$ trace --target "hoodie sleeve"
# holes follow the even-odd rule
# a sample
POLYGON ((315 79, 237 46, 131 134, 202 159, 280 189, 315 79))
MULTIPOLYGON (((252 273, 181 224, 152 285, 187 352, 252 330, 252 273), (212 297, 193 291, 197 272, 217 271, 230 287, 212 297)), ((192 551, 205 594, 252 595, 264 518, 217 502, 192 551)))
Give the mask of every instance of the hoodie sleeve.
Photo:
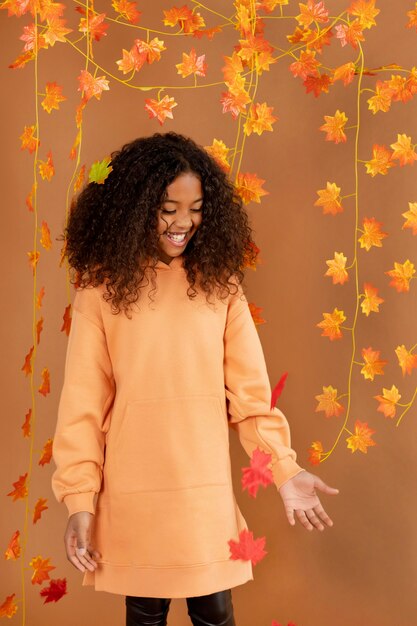
POLYGON ((52 490, 58 502, 64 502, 68 510, 68 516, 80 511, 95 513, 94 496, 100 491, 104 459, 105 435, 110 425, 110 410, 114 399, 115 389, 113 374, 100 312, 99 295, 96 288, 85 288, 77 291, 74 299, 72 319, 67 348, 64 372, 64 379, 59 402, 56 427, 52 447, 52 455, 56 468, 52 476, 52 490))
POLYGON ((291 447, 289 423, 282 411, 275 407, 271 410, 270 406, 272 393, 262 347, 256 326, 251 314, 245 294, 239 284, 237 293, 230 297, 224 337, 224 358, 225 390, 228 407, 229 426, 238 433, 240 442, 250 457, 256 447, 272 455, 272 472, 277 490, 288 480, 305 469, 296 463, 297 454, 291 447))

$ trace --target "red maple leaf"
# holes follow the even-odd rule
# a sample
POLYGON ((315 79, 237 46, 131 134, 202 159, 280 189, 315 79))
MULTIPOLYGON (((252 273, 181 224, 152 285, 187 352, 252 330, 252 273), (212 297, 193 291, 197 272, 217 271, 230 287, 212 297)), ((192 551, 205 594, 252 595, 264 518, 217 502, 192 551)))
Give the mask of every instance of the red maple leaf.
POLYGON ((261 537, 257 539, 253 539, 253 532, 246 529, 243 529, 239 534, 239 540, 238 542, 232 539, 228 541, 228 546, 229 544, 231 554, 230 559, 235 560, 239 559, 244 560, 251 560, 253 565, 255 565, 264 558, 267 553, 264 549, 266 537, 261 537))
POLYGON ((271 404, 270 408, 271 408, 275 407, 276 403, 284 388, 287 376, 288 376, 288 372, 284 372, 284 374, 283 374, 274 388, 272 392, 271 399, 271 404))
POLYGON ((45 603, 53 601, 57 602, 63 595, 67 594, 67 590, 66 587, 67 583, 66 578, 61 579, 52 579, 48 587, 44 587, 40 592, 40 596, 46 596, 45 603))
POLYGON ((271 470, 266 466, 272 461, 272 455, 263 451, 257 447, 253 452, 251 459, 250 466, 242 468, 242 472, 243 474, 241 482, 243 490, 247 489, 251 497, 256 497, 259 486, 266 488, 269 484, 273 483, 273 475, 271 470))

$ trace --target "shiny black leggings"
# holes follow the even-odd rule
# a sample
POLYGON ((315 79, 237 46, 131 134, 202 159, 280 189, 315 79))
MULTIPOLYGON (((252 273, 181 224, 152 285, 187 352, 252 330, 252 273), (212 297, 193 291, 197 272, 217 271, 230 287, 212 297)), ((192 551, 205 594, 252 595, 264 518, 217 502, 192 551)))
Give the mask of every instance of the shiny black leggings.
MULTIPOLYGON (((188 612, 191 622, 194 626, 236 626, 233 613, 231 590, 217 592, 207 595, 186 598, 188 612)), ((171 599, 164 599, 147 597, 125 596, 126 614, 126 626, 166 626, 171 599)))

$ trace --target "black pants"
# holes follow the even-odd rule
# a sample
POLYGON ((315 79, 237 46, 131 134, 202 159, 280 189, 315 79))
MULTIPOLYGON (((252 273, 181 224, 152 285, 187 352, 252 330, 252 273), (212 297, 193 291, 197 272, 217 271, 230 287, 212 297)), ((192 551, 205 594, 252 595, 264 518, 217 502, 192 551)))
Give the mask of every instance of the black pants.
MULTIPOLYGON (((236 626, 233 613, 231 590, 227 590, 213 593, 208 595, 186 598, 188 613, 194 626, 236 626)), ((166 599, 143 597, 125 596, 126 614, 126 626, 166 626, 171 599, 166 599)))

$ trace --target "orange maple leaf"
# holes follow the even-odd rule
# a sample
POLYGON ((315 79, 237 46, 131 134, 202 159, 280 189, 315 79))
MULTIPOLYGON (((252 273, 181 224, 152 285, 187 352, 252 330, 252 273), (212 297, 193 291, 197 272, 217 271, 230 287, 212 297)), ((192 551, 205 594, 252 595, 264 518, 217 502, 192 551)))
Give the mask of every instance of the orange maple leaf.
POLYGON ((44 604, 52 601, 56 602, 67 593, 67 584, 66 577, 62 579, 52 579, 48 587, 43 587, 39 592, 41 596, 46 598, 44 604))
POLYGON ((173 119, 172 109, 179 104, 174 100, 174 97, 170 97, 166 94, 161 100, 149 99, 145 99, 145 110, 147 110, 150 118, 156 117, 160 125, 164 123, 166 118, 173 119))
POLYGON ((36 308, 39 309, 40 309, 42 305, 42 301, 45 293, 45 288, 43 287, 42 286, 36 298, 36 308))
POLYGON ((21 553, 20 538, 20 531, 16 530, 13 534, 10 540, 7 548, 4 554, 4 558, 8 560, 10 559, 17 560, 21 553))
POLYGON ((414 268, 414 264, 408 259, 402 264, 394 261, 394 269, 384 272, 386 274, 392 277, 392 279, 388 285, 395 288, 399 292, 408 292, 410 287, 409 288, 409 283, 416 271, 414 268))
POLYGON ((41 457, 38 463, 38 464, 42 466, 48 463, 50 463, 52 456, 52 446, 53 440, 52 438, 48 438, 44 445, 44 446, 41 453, 41 457))
POLYGON ((396 165, 392 158, 393 153, 387 147, 383 145, 374 144, 372 148, 372 159, 364 163, 367 173, 373 177, 379 173, 385 175, 390 167, 394 167, 396 165))
POLYGON ((63 317, 63 324, 59 330, 65 332, 67 336, 69 336, 71 325, 72 318, 71 315, 71 303, 65 307, 65 311, 63 317))
POLYGON ((349 280, 349 275, 345 268, 347 257, 341 252, 334 252, 334 259, 330 259, 326 260, 326 264, 328 265, 328 269, 323 276, 332 276, 332 284, 343 284, 349 280))
POLYGON ((33 270, 33 276, 35 273, 35 269, 40 257, 40 252, 36 250, 36 254, 34 251, 30 251, 28 252, 27 252, 29 264, 32 268, 33 270))
POLYGON ((322 394, 315 395, 315 399, 319 402, 315 409, 315 412, 321 411, 325 411, 325 417, 329 418, 333 416, 339 416, 344 410, 344 406, 340 404, 337 400, 337 389, 330 385, 328 386, 322 386, 323 392, 322 394))
POLYGON ((353 80, 356 70, 355 64, 351 61, 335 68, 332 72, 332 79, 334 83, 337 80, 343 80, 344 86, 350 84, 353 80))
POLYGON ((352 449, 352 453, 357 450, 367 453, 367 449, 368 447, 377 445, 377 443, 371 439, 371 435, 377 431, 370 428, 367 423, 361 422, 357 419, 355 422, 355 434, 349 437, 345 438, 348 443, 348 449, 352 449))
POLYGON ((230 148, 227 148, 225 143, 221 140, 213 139, 212 145, 203 147, 217 162, 227 173, 230 169, 230 165, 227 159, 230 148))
POLYGON ((266 466, 272 462, 272 455, 263 451, 258 447, 253 450, 253 451, 250 461, 250 466, 241 468, 242 470, 242 474, 241 483, 243 492, 246 488, 251 497, 256 497, 260 486, 266 488, 269 484, 273 484, 273 475, 271 469, 266 466))
POLYGON ((361 369, 361 374, 363 374, 364 378, 370 380, 374 380, 375 375, 384 375, 383 367, 388 363, 388 361, 380 359, 380 351, 376 350, 373 350, 371 346, 367 348, 363 348, 361 352, 362 356, 364 359, 365 363, 361 369))
POLYGON ((240 113, 246 111, 246 106, 251 100, 250 96, 243 88, 239 90, 237 86, 239 82, 239 77, 244 84, 244 78, 238 75, 234 85, 230 87, 228 92, 221 92, 221 96, 220 101, 222 105, 222 113, 230 112, 233 118, 236 119, 240 113))
POLYGON ((21 369, 25 374, 26 376, 32 373, 32 365, 31 360, 34 349, 34 346, 32 346, 29 351, 27 355, 25 356, 25 360, 23 365, 21 369))
POLYGON ((333 116, 324 115, 324 119, 326 120, 325 124, 319 127, 319 130, 325 131, 327 133, 325 139, 327 141, 334 141, 335 143, 346 142, 347 138, 344 132, 344 127, 348 119, 344 112, 340 112, 337 108, 335 115, 333 116))
POLYGON ((68 20, 61 19, 55 15, 51 15, 47 20, 47 29, 44 35, 45 40, 49 45, 53 47, 56 42, 61 42, 66 43, 66 37, 64 36, 73 31, 73 29, 67 28, 65 25, 68 20))
POLYGON ((324 2, 320 1, 316 3, 314 0, 307 0, 307 4, 299 3, 299 7, 301 11, 301 14, 294 16, 296 20, 305 27, 307 27, 313 22, 326 23, 329 21, 328 10, 324 6, 324 2))
POLYGON ((44 397, 50 393, 50 375, 49 370, 48 368, 44 368, 41 373, 42 378, 42 382, 38 390, 44 397))
POLYGON ((338 37, 343 48, 346 44, 350 44, 355 50, 358 46, 359 41, 365 41, 362 30, 363 28, 361 22, 359 18, 347 24, 337 24, 335 28, 336 32, 336 39, 338 37))
POLYGON ((348 8, 347 12, 352 15, 357 15, 359 19, 362 29, 370 28, 376 24, 374 17, 380 13, 380 9, 375 8, 375 0, 354 0, 348 8))
POLYGON ((73 188, 75 194, 82 186, 84 181, 85 175, 86 166, 84 163, 81 167, 73 188))
POLYGON ((370 97, 367 101, 369 110, 370 110, 375 114, 379 111, 386 112, 390 109, 392 100, 393 90, 389 86, 389 84, 385 81, 377 80, 375 88, 375 95, 370 97))
POLYGON ((320 460, 323 454, 323 447, 321 442, 319 441, 314 441, 308 451, 309 453, 309 461, 312 465, 316 465, 320 464, 320 460))
POLYGON ((236 51, 233 51, 232 56, 230 57, 223 55, 223 57, 225 64, 221 69, 223 75, 224 81, 228 87, 235 83, 236 77, 239 74, 243 71, 242 59, 237 53, 236 51))
POLYGON ((321 189, 317 191, 319 198, 314 202, 314 206, 322 206, 323 208, 322 213, 336 215, 336 214, 344 211, 344 208, 342 207, 340 193, 341 189, 334 183, 330 183, 328 180, 326 184, 326 189, 321 189))
POLYGON ((214 35, 218 32, 222 32, 223 29, 219 26, 216 26, 211 28, 198 30, 194 30, 192 34, 193 37, 198 39, 202 39, 203 36, 207 36, 209 40, 213 39, 214 35))
POLYGON ((244 203, 247 204, 252 201, 260 204, 260 196, 269 195, 270 192, 261 188, 265 180, 260 178, 255 174, 238 172, 237 177, 237 181, 235 184, 236 191, 243 200, 244 203))
POLYGON ((321 65, 320 61, 315 58, 317 52, 308 50, 307 51, 301 50, 299 59, 290 64, 289 69, 294 77, 300 77, 304 79, 311 75, 318 76, 319 72, 317 68, 321 65))
POLYGON ((23 49, 25 51, 33 51, 35 56, 35 50, 37 45, 37 51, 43 48, 48 48, 48 43, 47 43, 44 35, 40 32, 40 28, 36 30, 34 22, 29 25, 23 26, 23 34, 18 38, 21 40, 26 42, 23 49))
POLYGON ((274 107, 268 107, 266 102, 261 103, 251 104, 248 117, 244 124, 244 132, 249 136, 253 131, 259 135, 260 135, 265 131, 273 131, 272 124, 279 118, 271 114, 274 107))
POLYGON ((25 417, 25 421, 21 427, 23 432, 23 436, 25 437, 29 437, 31 433, 30 429, 31 423, 30 419, 31 421, 32 410, 30 407, 25 417))
POLYGON ((402 226, 402 229, 408 228, 412 228, 412 234, 417 236, 417 202, 407 202, 410 210, 405 212, 401 214, 406 220, 402 226))
POLYGON ((81 139, 81 129, 79 129, 77 133, 74 141, 70 151, 69 157, 72 161, 76 158, 77 154, 77 148, 80 143, 81 139))
POLYGON ((20 499, 24 499, 28 494, 26 481, 28 474, 27 472, 24 474, 19 476, 19 479, 15 482, 12 483, 15 489, 7 494, 6 495, 12 497, 13 501, 20 499))
POLYGON ((14 602, 15 593, 14 593, 9 596, 6 597, 6 599, 0 607, 0 617, 6 617, 10 618, 17 612, 18 608, 18 607, 15 601, 14 602))
POLYGON ((27 196, 25 200, 27 206, 29 211, 32 212, 34 211, 32 200, 35 193, 35 190, 37 186, 37 181, 35 181, 32 185, 30 193, 27 196))
POLYGON ((62 86, 60 86, 55 82, 47 82, 45 90, 46 90, 45 98, 41 102, 42 107, 49 113, 54 109, 59 110, 60 105, 58 104, 61 102, 67 100, 67 97, 63 96, 62 91, 62 86))
POLYGON ((142 12, 137 9, 136 2, 131 2, 128 0, 112 0, 112 6, 115 10, 120 16, 125 18, 131 23, 137 23, 142 14, 142 12))
POLYGON ((398 362, 401 368, 404 377, 406 373, 411 374, 413 368, 417 368, 417 354, 412 354, 411 350, 409 351, 406 349, 404 343, 395 349, 395 353, 398 359, 398 362))
POLYGON ((317 97, 322 93, 329 93, 329 87, 332 83, 332 77, 328 74, 323 74, 313 75, 309 75, 304 79, 303 84, 306 88, 306 93, 313 92, 315 97, 317 97))
MULTIPOLYGON (((35 54, 34 54, 33 50, 28 50, 23 53, 19 55, 18 56, 9 66, 8 64, 8 68, 13 69, 22 69, 26 64, 27 63, 35 58, 35 54)), ((2 6, 0 6, 0 8, 5 8, 2 6)))
MULTIPOLYGON (((52 245, 52 243, 50 235, 50 230, 48 225, 46 221, 42 220, 41 231, 41 235, 40 242, 42 246, 46 249, 51 249, 52 245)), ((48 159, 49 161, 49 156, 48 159)))
POLYGON ((187 7, 187 5, 184 5, 180 8, 174 7, 168 10, 163 10, 165 17, 163 20, 163 25, 175 27, 177 24, 181 27, 181 31, 185 33, 192 33, 196 30, 205 27, 205 21, 199 12, 194 12, 187 7))
POLYGON ((46 580, 50 580, 49 571, 57 568, 49 564, 50 558, 44 559, 40 556, 32 558, 28 565, 34 568, 34 572, 31 578, 32 584, 42 584, 46 580))
POLYGON ((365 248, 368 252, 372 246, 378 247, 382 247, 382 239, 388 236, 388 233, 381 231, 382 222, 377 221, 374 217, 370 218, 365 217, 362 223, 364 234, 357 240, 360 244, 361 248, 365 248))
MULTIPOLYGON (((90 40, 94 39, 95 41, 99 41, 102 37, 107 35, 106 31, 110 25, 103 23, 106 16, 106 13, 97 14, 93 11, 89 10, 88 17, 81 18, 78 31, 88 33, 89 32, 90 40)), ((85 10, 83 13, 85 14, 85 10)))
POLYGON ((380 402, 376 410, 383 413, 385 417, 393 418, 396 414, 396 406, 401 396, 398 389, 395 385, 392 385, 391 389, 383 388, 383 396, 379 395, 372 396, 380 402))
POLYGON ((258 325, 265 323, 266 320, 264 319, 260 316, 260 312, 262 311, 262 307, 257 307, 254 303, 250 302, 248 304, 250 312, 251 312, 252 318, 255 324, 258 325))
POLYGON ((406 134, 397 134, 397 142, 390 144, 390 146, 393 150, 392 159, 399 159, 400 166, 405 166, 403 165, 409 164, 413 165, 414 161, 417 160, 417 154, 415 151, 413 146, 411 146, 411 137, 406 136, 406 134))
POLYGON ((42 179, 50 181, 53 176, 54 176, 55 170, 52 158, 52 153, 50 149, 47 155, 47 162, 39 160, 39 171, 42 179))
POLYGON ((81 70, 80 74, 77 78, 79 81, 80 87, 79 85, 78 91, 83 91, 85 96, 88 100, 94 96, 100 101, 103 90, 109 90, 109 81, 103 76, 94 78, 89 71, 85 70, 81 70))
POLYGON ((342 338, 342 332, 340 329, 340 325, 347 319, 345 316, 343 311, 339 310, 335 307, 332 313, 323 313, 323 320, 315 325, 323 330, 320 336, 328 336, 331 341, 342 338))
POLYGON ((364 283, 364 293, 362 302, 360 303, 363 313, 367 316, 369 316, 370 312, 379 312, 379 305, 386 300, 378 296, 378 289, 369 283, 364 283))
POLYGON ((227 542, 230 548, 230 560, 235 560, 239 559, 244 560, 251 560, 252 564, 255 565, 265 557, 267 553, 264 549, 266 538, 262 537, 254 539, 252 531, 244 529, 239 533, 239 542, 232 539, 227 542))
POLYGON ((40 336, 43 329, 43 317, 42 317, 37 321, 36 325, 36 329, 37 345, 39 344, 40 340, 40 336))
POLYGON ((34 512, 32 522, 34 524, 41 518, 42 512, 43 511, 48 509, 49 507, 45 505, 47 501, 47 499, 42 498, 38 498, 34 508, 34 512))
POLYGON ((183 51, 182 56, 183 60, 181 63, 174 65, 177 69, 177 73, 181 75, 184 78, 192 74, 202 76, 206 76, 207 63, 203 60, 205 59, 205 54, 197 57, 196 50, 192 48, 189 55, 183 51))
POLYGON ((18 137, 22 140, 21 145, 21 150, 28 148, 29 153, 33 153, 36 149, 37 146, 40 146, 40 140, 36 137, 34 137, 35 129, 35 125, 29 126, 25 125, 23 134, 18 137))

